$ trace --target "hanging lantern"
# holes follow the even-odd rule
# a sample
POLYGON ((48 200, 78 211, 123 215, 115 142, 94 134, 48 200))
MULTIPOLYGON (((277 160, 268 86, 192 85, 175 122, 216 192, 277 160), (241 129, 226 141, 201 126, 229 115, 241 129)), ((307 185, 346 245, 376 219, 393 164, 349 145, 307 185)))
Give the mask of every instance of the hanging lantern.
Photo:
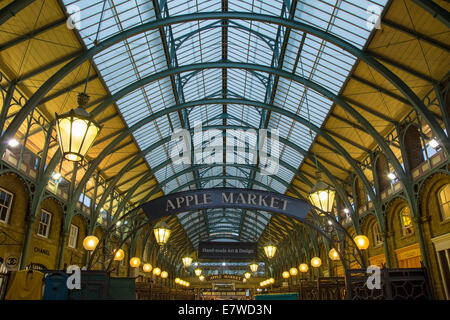
POLYGON ((364 250, 368 248, 370 243, 368 238, 366 236, 362 235, 359 235, 355 237, 354 240, 357 246, 360 250, 364 250))
POLYGON ((92 116, 83 109, 87 104, 89 100, 89 96, 81 92, 78 96, 78 108, 72 110, 65 114, 61 115, 55 114, 56 118, 56 126, 59 145, 64 158, 68 160, 76 162, 82 160, 92 145, 99 133, 101 127, 98 123, 94 121, 92 116))
POLYGON ((340 259, 339 254, 336 249, 332 248, 329 252, 329 256, 331 260, 338 260, 340 259))
POLYGON ((330 213, 332 210, 333 205, 335 196, 335 189, 330 186, 326 183, 320 180, 320 176, 318 173, 318 179, 315 185, 311 190, 308 196, 310 201, 312 205, 320 209, 325 212, 330 213))
POLYGON ((180 280, 179 283, 180 285, 184 286, 185 285, 185 281, 184 280, 180 280))
POLYGON ((186 256, 182 258, 182 260, 184 267, 188 268, 191 264, 193 259, 191 257, 187 256, 186 256))
POLYGON ((147 263, 143 265, 143 271, 146 272, 151 272, 152 268, 152 265, 147 263))
POLYGON ((161 274, 161 278, 165 279, 166 278, 168 277, 168 272, 164 271, 162 271, 161 274))
POLYGON ((304 273, 308 272, 309 268, 307 264, 303 263, 299 265, 299 268, 300 272, 304 273))
POLYGON ((190 286, 190 282, 186 282, 185 286, 188 287, 190 286))
POLYGON ((296 276, 298 273, 298 269, 294 267, 290 269, 289 272, 291 276, 296 276))
POLYGON ((114 259, 115 261, 119 261, 123 260, 125 255, 124 256, 124 251, 122 249, 118 249, 114 251, 114 259))
POLYGON ((171 232, 168 225, 165 222, 161 221, 157 223, 153 230, 154 230, 154 234, 157 242, 159 245, 164 245, 168 240, 170 236, 171 232))
POLYGON ((267 244, 269 245, 264 246, 264 250, 266 255, 269 259, 273 258, 276 252, 277 248, 277 247, 272 244, 267 244))
POLYGON ((270 278, 269 281, 270 284, 274 284, 275 280, 274 278, 270 278))
POLYGON ((194 272, 196 276, 200 276, 202 274, 202 270, 199 268, 198 268, 194 270, 194 272))
POLYGON ((88 251, 94 251, 99 241, 99 239, 95 236, 92 235, 85 237, 83 241, 83 245, 84 249, 88 251))
POLYGON ((248 279, 251 277, 251 273, 247 272, 244 274, 244 276, 247 280, 248 279))
POLYGON ((251 265, 249 266, 252 272, 256 273, 258 269, 258 264, 256 263, 251 263, 253 264, 249 264, 251 265))
POLYGON ((153 269, 153 273, 155 276, 159 276, 161 273, 161 269, 157 267, 153 269))
POLYGON ((135 268, 140 266, 141 262, 141 260, 139 258, 135 257, 134 257, 130 259, 130 266, 135 268))
POLYGON ((206 278, 202 275, 200 275, 199 278, 200 281, 204 281, 205 279, 206 278))
POLYGON ((290 277, 290 275, 288 271, 284 271, 282 274, 282 276, 285 280, 286 279, 290 277))
POLYGON ((175 278, 175 280, 174 280, 176 284, 179 284, 181 280, 180 278, 175 278))
POLYGON ((320 267, 322 263, 320 258, 319 257, 315 257, 311 259, 311 265, 316 268, 320 267))

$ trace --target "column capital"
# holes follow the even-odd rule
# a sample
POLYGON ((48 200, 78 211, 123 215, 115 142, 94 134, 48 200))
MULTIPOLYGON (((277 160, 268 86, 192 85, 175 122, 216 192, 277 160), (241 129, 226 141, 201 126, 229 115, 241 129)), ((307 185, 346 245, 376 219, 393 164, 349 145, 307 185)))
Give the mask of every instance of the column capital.
POLYGON ((394 236, 394 232, 392 231, 385 231, 387 232, 382 232, 381 234, 383 238, 386 238, 394 236))
POLYGON ((412 220, 416 223, 420 225, 425 223, 425 222, 429 221, 431 217, 429 216, 421 216, 417 217, 412 217, 412 220))

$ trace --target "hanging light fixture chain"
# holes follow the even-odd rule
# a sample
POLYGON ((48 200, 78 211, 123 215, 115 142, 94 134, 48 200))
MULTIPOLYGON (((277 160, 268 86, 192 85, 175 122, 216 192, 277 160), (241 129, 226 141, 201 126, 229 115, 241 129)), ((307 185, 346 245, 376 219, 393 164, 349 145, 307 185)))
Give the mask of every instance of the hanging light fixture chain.
MULTIPOLYGON (((308 88, 305 87, 304 95, 305 99, 307 114, 308 125, 309 133, 311 138, 312 148, 316 169, 316 173, 318 180, 319 178, 319 171, 317 158, 315 144, 313 144, 313 137, 311 125, 311 119, 309 106, 308 99, 308 93, 307 95, 308 88)), ((305 78, 303 64, 302 59, 300 54, 299 60, 301 71, 302 77, 305 78)))

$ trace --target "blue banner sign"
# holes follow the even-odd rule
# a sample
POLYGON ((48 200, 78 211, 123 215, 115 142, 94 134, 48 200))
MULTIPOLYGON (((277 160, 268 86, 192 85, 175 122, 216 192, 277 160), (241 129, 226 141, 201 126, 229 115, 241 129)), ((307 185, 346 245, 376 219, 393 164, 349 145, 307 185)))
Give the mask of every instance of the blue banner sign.
POLYGON ((214 188, 212 189, 206 189, 187 191, 171 194, 155 199, 142 205, 142 208, 150 220, 159 219, 166 216, 176 214, 183 212, 209 209, 226 208, 254 210, 264 211, 283 214, 299 220, 304 220, 311 206, 308 203, 299 199, 277 193, 259 190, 231 188, 214 188))
POLYGON ((250 261, 257 258, 257 242, 199 242, 198 259, 219 260, 228 260, 241 259, 250 261))

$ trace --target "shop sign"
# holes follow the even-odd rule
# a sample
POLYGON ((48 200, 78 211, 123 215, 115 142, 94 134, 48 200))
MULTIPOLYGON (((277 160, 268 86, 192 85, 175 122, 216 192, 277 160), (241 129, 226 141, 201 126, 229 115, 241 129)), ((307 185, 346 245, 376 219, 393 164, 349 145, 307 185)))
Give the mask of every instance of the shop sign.
POLYGON ((227 280, 231 280, 243 282, 243 277, 238 275, 228 274, 220 274, 218 275, 213 275, 206 277, 207 282, 208 281, 227 280))
POLYGON ((237 259, 242 260, 246 260, 250 261, 257 258, 257 243, 253 242, 200 242, 198 252, 198 258, 201 259, 231 260, 237 259))
POLYGON ((20 261, 20 255, 16 254, 8 254, 5 259, 4 263, 8 271, 16 271, 19 269, 20 261))
POLYGON ((183 212, 210 209, 225 208, 242 209, 260 211, 265 211, 287 215, 300 220, 304 220, 310 209, 310 205, 304 201, 285 195, 261 190, 230 188, 215 188, 211 189, 206 189, 185 191, 167 195, 153 200, 142 205, 142 209, 151 220, 159 219, 165 216, 177 214, 183 212))
POLYGON ((42 254, 48 256, 50 256, 50 251, 47 249, 36 247, 34 247, 34 253, 37 253, 42 254))

